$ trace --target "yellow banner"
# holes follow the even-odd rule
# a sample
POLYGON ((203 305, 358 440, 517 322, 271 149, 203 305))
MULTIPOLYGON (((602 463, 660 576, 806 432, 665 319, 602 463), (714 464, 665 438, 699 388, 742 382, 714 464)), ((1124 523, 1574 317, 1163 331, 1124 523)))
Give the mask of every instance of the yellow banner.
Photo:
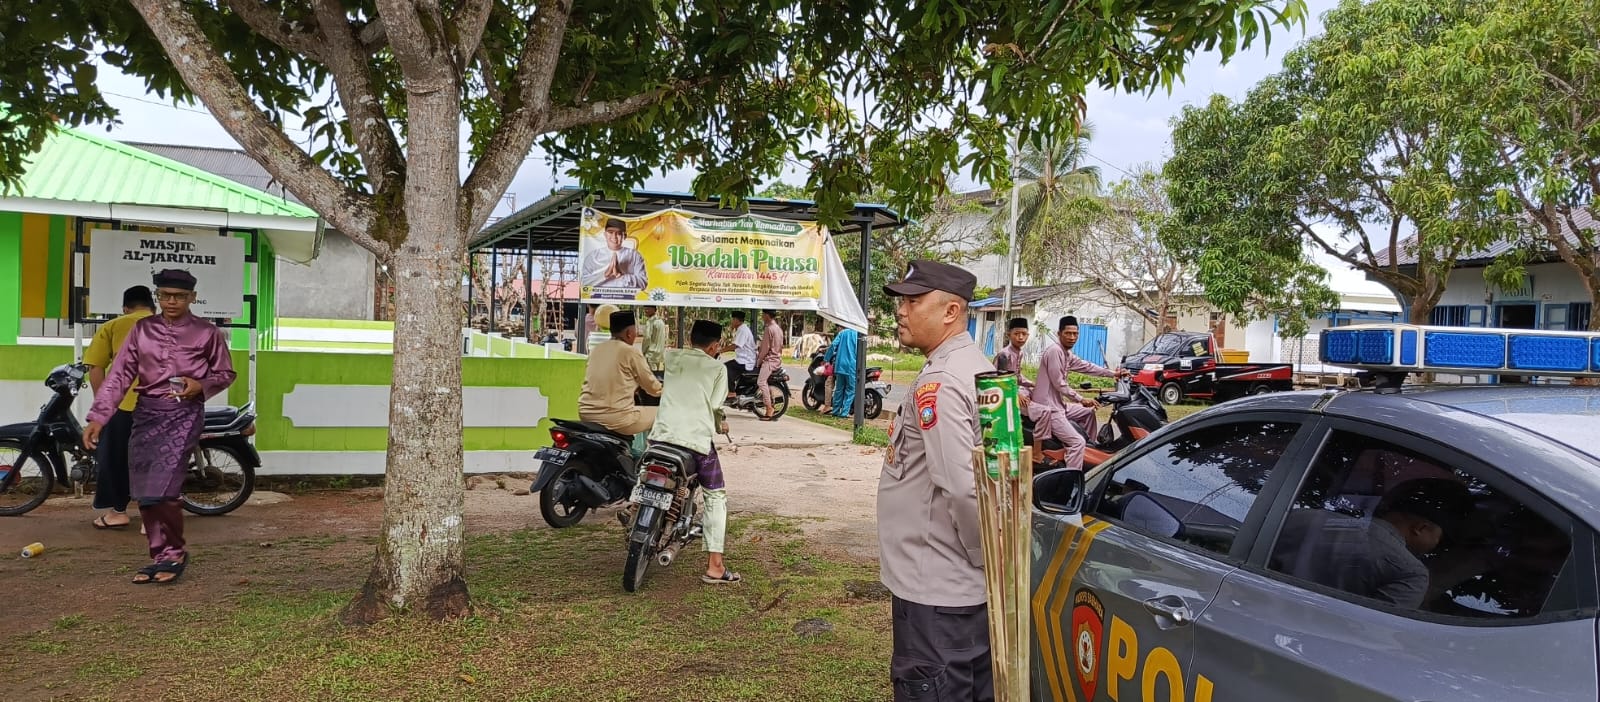
POLYGON ((635 302, 670 306, 778 308, 816 310, 823 286, 824 239, 816 221, 799 222, 751 215, 724 217, 668 209, 633 218, 614 216, 585 207, 580 224, 580 283, 583 302, 635 302))

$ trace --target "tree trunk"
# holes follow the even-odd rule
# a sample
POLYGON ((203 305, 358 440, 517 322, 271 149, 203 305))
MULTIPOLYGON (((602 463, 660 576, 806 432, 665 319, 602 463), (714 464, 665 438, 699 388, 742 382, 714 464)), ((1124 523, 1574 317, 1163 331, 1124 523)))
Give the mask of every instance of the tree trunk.
POLYGON ((459 104, 454 89, 410 94, 409 168, 406 188, 404 241, 396 241, 391 269, 395 282, 396 324, 383 526, 379 536, 375 564, 361 593, 345 612, 345 621, 360 624, 383 618, 393 610, 418 610, 435 619, 465 615, 469 597, 463 576, 464 500, 460 337, 463 324, 459 284, 466 239, 457 216, 459 104))

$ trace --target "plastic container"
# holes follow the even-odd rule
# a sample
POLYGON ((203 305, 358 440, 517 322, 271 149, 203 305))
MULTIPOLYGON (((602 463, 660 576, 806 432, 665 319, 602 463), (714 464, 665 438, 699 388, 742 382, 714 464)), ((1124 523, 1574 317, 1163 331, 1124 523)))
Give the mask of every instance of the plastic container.
POLYGON ((1232 349, 1221 349, 1220 354, 1222 363, 1249 363, 1249 352, 1246 350, 1232 349))

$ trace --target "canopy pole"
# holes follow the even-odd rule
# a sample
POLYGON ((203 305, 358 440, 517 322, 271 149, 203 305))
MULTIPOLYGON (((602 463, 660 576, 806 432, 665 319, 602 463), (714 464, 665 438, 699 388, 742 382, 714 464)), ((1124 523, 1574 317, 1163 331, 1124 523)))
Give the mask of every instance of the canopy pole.
POLYGON ((1017 230, 1019 215, 1020 171, 1018 162, 1020 151, 1019 139, 1020 128, 1012 133, 1011 148, 1011 173, 1013 184, 1009 205, 1008 238, 1008 246, 1007 259, 1008 263, 1007 280, 1003 296, 1002 313, 999 323, 1003 323, 1009 316, 1012 305, 1012 294, 1018 265, 1017 252, 1017 230))
MULTIPOLYGON (((859 430, 864 424, 864 405, 866 370, 866 360, 868 341, 870 337, 870 315, 868 315, 868 334, 863 335, 857 349, 856 383, 853 407, 854 429, 859 430)), ((860 250, 861 272, 859 294, 861 307, 864 314, 868 311, 868 292, 870 284, 870 237, 872 230, 872 220, 868 219, 864 224, 861 235, 860 250)))
MULTIPOLYGON (((498 284, 498 248, 491 249, 490 263, 491 267, 489 279, 490 289, 488 312, 488 326, 487 333, 493 336, 498 330, 496 323, 496 315, 498 284)), ((494 354, 491 347, 491 356, 494 354)))
POLYGON ((466 314, 466 325, 470 330, 473 326, 473 320, 475 308, 474 300, 475 292, 475 274, 477 254, 469 251, 468 256, 467 287, 466 314))
POLYGON ((536 343, 537 339, 533 324, 533 312, 532 308, 534 299, 532 277, 533 255, 532 239, 531 234, 527 239, 527 244, 524 268, 524 298, 523 303, 524 321, 524 335, 528 343, 536 343))
MULTIPOLYGON (((675 307, 674 311, 676 331, 675 348, 687 348, 684 344, 684 309, 682 305, 675 307)), ((658 308, 658 314, 662 313, 664 309, 658 308)))

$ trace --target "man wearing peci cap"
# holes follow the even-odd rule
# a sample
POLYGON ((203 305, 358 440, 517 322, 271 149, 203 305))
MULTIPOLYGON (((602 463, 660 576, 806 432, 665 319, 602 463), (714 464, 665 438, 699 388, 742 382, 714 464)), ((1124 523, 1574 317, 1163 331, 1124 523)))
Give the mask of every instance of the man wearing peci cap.
POLYGON ((726 487, 721 465, 713 444, 714 433, 728 433, 721 408, 728 385, 727 367, 716 360, 721 351, 722 325, 708 320, 695 320, 690 333, 691 349, 669 350, 666 357, 667 366, 659 414, 649 437, 652 443, 664 443, 685 449, 695 454, 696 464, 692 468, 703 491, 705 506, 702 523, 704 546, 708 554, 708 565, 701 581, 708 584, 731 584, 740 582, 742 576, 726 568, 723 557, 727 517, 726 487))
POLYGON ((215 325, 189 313, 195 298, 196 279, 185 270, 169 269, 155 274, 153 280, 161 313, 136 321, 96 393, 84 436, 85 447, 93 450, 101 439, 101 432, 129 390, 137 385, 137 397, 128 444, 130 493, 139 503, 152 563, 138 570, 133 580, 134 584, 175 582, 188 564, 180 495, 190 455, 196 447, 203 424, 205 401, 227 389, 236 378, 225 336, 215 325))
POLYGON ((1079 358, 1072 350, 1078 340, 1079 326, 1076 316, 1069 315, 1059 318, 1057 344, 1048 345, 1042 356, 1038 373, 1038 390, 1031 396, 1031 401, 1059 409, 1072 423, 1085 439, 1093 439, 1098 431, 1098 421, 1095 413, 1098 406, 1097 401, 1082 397, 1071 385, 1068 373, 1075 372, 1093 376, 1122 378, 1128 375, 1128 370, 1120 368, 1114 371, 1079 358))
POLYGON ((643 355, 634 345, 638 337, 638 330, 633 312, 619 309, 609 315, 610 339, 594 347, 589 354, 579 400, 579 417, 582 421, 596 423, 612 431, 626 435, 640 434, 650 429, 657 416, 657 407, 638 407, 635 402, 635 392, 641 388, 650 395, 660 397, 663 386, 648 365, 643 355))
POLYGON ((1022 349, 1029 339, 1029 324, 1026 318, 1012 318, 1008 324, 1008 345, 997 352, 995 360, 996 370, 1004 372, 1016 372, 1019 385, 1019 397, 1023 412, 1033 423, 1033 433, 1036 439, 1043 440, 1055 439, 1062 445, 1065 467, 1076 470, 1082 469, 1086 445, 1084 437, 1058 405, 1031 402, 1036 385, 1025 376, 1022 367, 1022 349))
POLYGON ((971 273, 949 264, 919 260, 911 263, 902 281, 884 286, 885 293, 895 298, 898 341, 925 354, 927 361, 895 418, 877 495, 881 579, 892 594, 893 653, 890 670, 895 700, 932 699, 972 702, 994 700, 982 548, 975 483, 971 465, 972 450, 980 442, 975 376, 993 369, 965 329, 976 280, 971 273))

